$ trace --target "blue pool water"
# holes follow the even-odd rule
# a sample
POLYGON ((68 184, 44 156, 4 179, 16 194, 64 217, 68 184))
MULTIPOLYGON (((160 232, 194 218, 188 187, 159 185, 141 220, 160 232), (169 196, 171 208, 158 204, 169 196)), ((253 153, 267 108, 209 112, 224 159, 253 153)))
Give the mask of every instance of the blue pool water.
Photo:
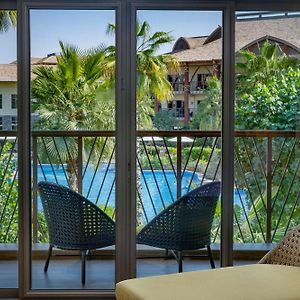
MULTIPOLYGON (((151 220, 153 217, 165 207, 172 203, 176 198, 176 178, 173 171, 165 171, 165 172, 158 170, 153 173, 149 170, 144 170, 141 175, 142 183, 142 199, 144 214, 144 218, 151 220)), ((98 169, 96 173, 93 166, 89 166, 85 171, 83 179, 83 195, 87 197, 88 199, 101 205, 115 206, 115 170, 114 165, 109 166, 103 163, 98 169)), ((63 185, 68 185, 63 167, 59 166, 43 165, 38 167, 38 181, 45 180, 52 182, 57 182, 63 185)), ((190 190, 200 185, 202 178, 190 171, 185 171, 182 178, 182 194, 187 193, 191 182, 190 190)), ((240 204, 240 200, 237 189, 235 192, 235 202, 240 204)), ((238 190, 243 201, 246 196, 244 190, 238 190)), ((41 211, 42 207, 40 201, 39 202, 39 208, 41 211)))

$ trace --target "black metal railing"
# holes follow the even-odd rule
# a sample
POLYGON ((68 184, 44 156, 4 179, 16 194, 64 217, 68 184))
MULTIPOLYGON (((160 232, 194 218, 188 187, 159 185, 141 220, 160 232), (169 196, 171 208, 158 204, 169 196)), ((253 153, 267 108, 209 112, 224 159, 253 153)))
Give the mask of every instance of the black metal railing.
MULTIPOLYGON (((234 241, 244 243, 266 243, 278 241, 287 231, 298 223, 300 212, 299 200, 300 194, 300 179, 299 132, 285 131, 235 131, 235 186, 234 209, 234 241)), ((142 226, 148 222, 177 198, 203 183, 221 179, 221 135, 219 131, 137 131, 137 223, 142 226)), ((47 180, 70 186, 84 195, 99 206, 114 218, 115 214, 115 139, 113 131, 74 131, 70 132, 36 131, 32 133, 32 204, 33 242, 47 242, 47 230, 37 189, 38 180, 47 180)), ((17 139, 14 132, 1 132, 0 147, 0 243, 16 242, 17 237, 17 153, 16 149, 17 139)), ((220 241, 220 215, 221 209, 219 202, 212 230, 212 238, 215 243, 220 241)))
POLYGON ((191 81, 190 84, 190 93, 200 93, 207 89, 208 87, 207 81, 191 81))
MULTIPOLYGON (((190 81, 186 88, 189 93, 193 94, 202 92, 208 88, 207 81, 190 81)), ((183 94, 185 90, 185 86, 184 82, 170 82, 173 88, 173 92, 176 94, 183 94)))

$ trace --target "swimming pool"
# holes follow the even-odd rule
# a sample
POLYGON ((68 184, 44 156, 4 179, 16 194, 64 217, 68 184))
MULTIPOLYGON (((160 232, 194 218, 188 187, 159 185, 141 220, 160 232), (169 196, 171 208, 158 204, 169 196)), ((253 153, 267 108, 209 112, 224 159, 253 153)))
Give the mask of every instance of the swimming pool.
MULTIPOLYGON (((142 184, 141 195, 143 206, 143 214, 150 220, 165 207, 172 203, 176 198, 176 192, 177 186, 175 173, 171 170, 164 171, 156 170, 152 173, 152 170, 143 170, 141 177, 142 184)), ((115 206, 115 169, 114 165, 101 164, 96 173, 93 166, 91 165, 86 168, 83 178, 83 195, 93 202, 100 205, 115 206)), ((45 180, 52 182, 57 182, 63 185, 67 185, 66 177, 62 166, 42 165, 38 167, 38 181, 45 180)), ((189 185, 191 185, 190 189, 198 187, 202 179, 196 172, 194 176, 192 171, 185 171, 182 177, 182 196, 188 191, 189 185)), ((237 190, 235 192, 235 203, 240 203, 240 199, 237 190)), ((242 190, 238 190, 243 201, 246 196, 245 192, 242 190)), ((43 209, 42 208, 40 201, 39 202, 39 210, 43 209)))

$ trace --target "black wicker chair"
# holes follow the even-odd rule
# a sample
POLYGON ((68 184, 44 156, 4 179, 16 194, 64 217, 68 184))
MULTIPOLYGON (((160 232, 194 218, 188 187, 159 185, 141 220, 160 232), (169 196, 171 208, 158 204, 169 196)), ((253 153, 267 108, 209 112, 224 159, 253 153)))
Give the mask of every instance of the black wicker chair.
POLYGON ((46 221, 48 226, 49 238, 49 250, 47 259, 45 264, 44 271, 47 272, 50 259, 53 247, 66 250, 81 250, 81 256, 82 272, 81 276, 83 286, 85 283, 85 276, 86 252, 91 250, 108 246, 115 244, 115 222, 99 208, 91 202, 81 195, 66 187, 52 183, 43 181, 38 184, 46 221))
POLYGON ((215 266, 210 246, 210 235, 217 202, 220 194, 220 182, 212 182, 195 189, 182 197, 165 209, 144 227, 137 236, 137 243, 165 249, 173 253, 178 263, 179 272, 182 272, 182 251, 187 250, 195 250, 207 247, 208 255, 210 261, 211 267, 215 269, 215 266))

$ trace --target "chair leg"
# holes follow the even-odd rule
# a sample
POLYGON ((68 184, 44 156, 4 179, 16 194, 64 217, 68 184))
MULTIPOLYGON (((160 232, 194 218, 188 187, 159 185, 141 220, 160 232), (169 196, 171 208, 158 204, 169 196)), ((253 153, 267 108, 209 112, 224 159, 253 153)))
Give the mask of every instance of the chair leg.
POLYGON ((165 259, 168 259, 169 254, 169 250, 167 249, 165 249, 165 259))
POLYGON ((212 270, 213 269, 215 269, 215 265, 214 260, 212 255, 212 251, 211 250, 210 245, 207 245, 207 249, 208 255, 210 262, 212 270))
POLYGON ((178 272, 181 273, 183 272, 183 268, 182 255, 182 251, 178 251, 177 254, 178 268, 178 272))
POLYGON ((86 251, 84 250, 85 251, 81 251, 81 277, 82 285, 85 285, 86 277, 86 251))
POLYGON ((52 253, 52 249, 53 247, 54 246, 50 245, 48 250, 48 254, 47 259, 45 263, 44 270, 44 272, 47 272, 49 264, 50 258, 52 253))

